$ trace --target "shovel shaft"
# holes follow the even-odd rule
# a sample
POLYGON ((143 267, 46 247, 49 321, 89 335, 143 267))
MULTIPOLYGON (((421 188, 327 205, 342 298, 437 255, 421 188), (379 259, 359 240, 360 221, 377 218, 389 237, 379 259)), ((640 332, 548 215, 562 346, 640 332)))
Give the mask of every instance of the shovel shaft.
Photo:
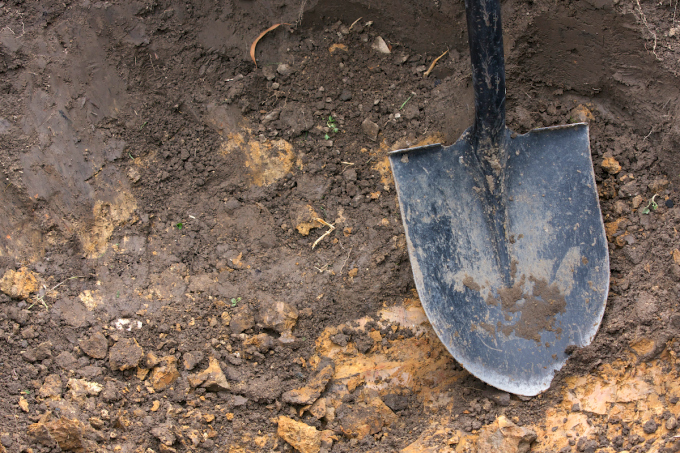
POLYGON ((490 150, 498 149, 505 133, 505 102, 506 94, 500 0, 465 0, 467 22, 472 68, 473 83, 475 95, 475 120, 473 132, 474 143, 485 156, 487 161, 491 159, 502 162, 504 156, 492 155, 499 153, 490 150))

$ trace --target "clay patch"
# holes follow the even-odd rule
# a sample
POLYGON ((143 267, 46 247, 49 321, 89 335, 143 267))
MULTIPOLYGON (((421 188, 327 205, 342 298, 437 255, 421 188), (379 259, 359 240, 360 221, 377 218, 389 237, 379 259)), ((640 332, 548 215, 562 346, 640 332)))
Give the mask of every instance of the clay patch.
POLYGON ((292 145, 285 140, 278 140, 261 142, 258 140, 246 140, 242 134, 239 133, 235 134, 228 134, 228 140, 221 145, 221 152, 224 154, 229 154, 237 149, 242 151, 246 158, 245 165, 249 170, 254 183, 258 186, 269 185, 281 178, 290 172, 295 162, 295 154, 292 145))

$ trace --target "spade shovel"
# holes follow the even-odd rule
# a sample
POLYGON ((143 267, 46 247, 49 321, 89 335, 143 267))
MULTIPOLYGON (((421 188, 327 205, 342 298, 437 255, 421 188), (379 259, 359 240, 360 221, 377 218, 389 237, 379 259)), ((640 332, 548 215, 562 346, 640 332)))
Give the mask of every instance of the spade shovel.
POLYGON ((609 285, 609 256, 592 165, 587 123, 535 129, 521 136, 505 128, 505 75, 499 0, 465 0, 475 99, 475 122, 452 146, 433 145, 396 151, 389 154, 400 205, 415 283, 423 306, 436 333, 455 359, 473 375, 498 389, 531 397, 549 388, 555 372, 565 364, 570 348, 587 346, 595 336, 603 316, 609 285))

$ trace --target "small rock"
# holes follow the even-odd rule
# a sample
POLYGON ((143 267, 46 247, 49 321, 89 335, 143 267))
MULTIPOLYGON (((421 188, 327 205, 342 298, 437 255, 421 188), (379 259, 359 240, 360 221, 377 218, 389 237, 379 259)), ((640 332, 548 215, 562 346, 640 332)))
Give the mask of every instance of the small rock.
POLYGON ((29 326, 27 327, 21 331, 21 338, 28 340, 28 339, 32 339, 38 336, 38 335, 33 326, 29 326))
POLYGON ((287 403, 301 405, 306 405, 314 403, 325 389, 328 383, 333 376, 334 368, 333 364, 329 364, 324 367, 313 377, 309 381, 304 387, 286 392, 282 396, 282 400, 287 403))
MULTIPOLYGON (((51 435, 47 426, 43 423, 34 423, 28 427, 27 433, 29 441, 33 444, 41 445, 50 449, 57 449, 57 443, 51 435)), ((22 451, 28 453, 32 449, 27 449, 22 451)))
POLYGON ((284 77, 287 77, 291 75, 295 72, 294 68, 288 64, 282 63, 283 64, 279 64, 276 70, 277 72, 278 73, 284 77))
POLYGON ((280 333, 291 330, 295 325, 299 315, 297 309, 286 303, 281 301, 273 302, 274 303, 264 302, 261 304, 259 312, 260 323, 264 328, 273 329, 280 333))
POLYGON ((356 181, 358 177, 356 170, 352 168, 349 169, 343 172, 343 177, 346 181, 351 182, 356 181))
POLYGON ((118 370, 122 371, 137 367, 143 355, 143 349, 137 342, 135 339, 124 339, 119 341, 113 346, 109 352, 109 365, 112 370, 118 370))
POLYGON ((409 56, 408 54, 401 52, 394 55, 393 64, 397 65, 401 65, 405 63, 408 60, 409 56))
POLYGON ((270 81, 275 79, 276 77, 276 68, 272 65, 267 65, 262 67, 262 73, 267 80, 270 81))
POLYGON ((31 348, 22 353, 23 358, 30 363, 47 359, 52 357, 52 343, 48 341, 40 344, 35 348, 31 348))
POLYGON ((174 383, 180 376, 180 374, 177 368, 177 359, 173 356, 168 356, 161 359, 161 364, 153 369, 149 380, 155 391, 160 391, 165 389, 174 383))
POLYGON ((408 398, 406 396, 394 394, 388 394, 382 397, 383 402, 394 412, 400 411, 408 408, 409 404, 408 398))
POLYGON ((342 428, 345 435, 360 438, 378 433, 386 426, 393 424, 398 420, 398 416, 390 409, 374 391, 368 390, 362 390, 359 394, 354 403, 350 404, 344 403, 336 409, 335 415, 342 428))
POLYGON ((279 109, 275 109, 273 110, 267 114, 265 116, 262 120, 262 124, 265 125, 270 123, 279 119, 280 111, 279 109))
POLYGON ((671 416, 666 420, 665 425, 666 429, 670 431, 676 429, 677 425, 677 418, 673 416, 671 416))
POLYGON ((351 100, 353 96, 351 91, 347 90, 343 90, 339 97, 340 100, 343 101, 349 101, 351 100))
POLYGON ((382 37, 378 36, 375 40, 371 47, 378 52, 382 54, 390 54, 391 52, 390 48, 388 46, 382 37))
POLYGON ((327 410, 327 402, 326 398, 319 398, 309 409, 310 414, 319 420, 326 416, 327 410))
POLYGON ((200 351, 192 351, 184 354, 183 357, 184 368, 188 371, 193 370, 197 364, 201 362, 204 358, 204 354, 200 351))
POLYGON ((632 205, 633 209, 638 209, 640 205, 641 205, 643 200, 642 196, 638 195, 634 197, 632 201, 632 205))
POLYGON ((666 189, 669 185, 670 183, 668 180, 664 179, 655 179, 655 180, 648 184, 648 186, 649 190, 653 193, 659 193, 666 189))
POLYGON ((248 399, 244 397, 239 395, 235 395, 232 403, 234 407, 238 407, 246 405, 248 401, 248 399))
POLYGON ((29 412, 29 406, 27 401, 23 396, 21 397, 20 398, 18 404, 22 411, 27 412, 25 413, 29 412))
POLYGON ((532 430, 522 427, 517 426, 505 417, 501 415, 492 423, 482 428, 480 432, 477 447, 479 451, 503 453, 528 453, 531 449, 531 445, 537 438, 536 433, 532 430))
POLYGON ((78 364, 77 360, 73 354, 67 351, 64 351, 58 355, 55 359, 55 363, 60 367, 66 370, 68 370, 76 368, 78 364))
POLYGON ((337 333, 339 334, 333 335, 330 338, 333 343, 339 346, 343 347, 347 346, 348 342, 348 336, 342 333, 337 333))
POLYGON ((241 306, 238 310, 232 317, 230 323, 230 328, 233 334, 239 334, 251 328, 255 325, 255 321, 253 316, 249 308, 245 306, 241 306))
POLYGON ((108 403, 118 401, 122 398, 118 390, 118 386, 116 385, 114 381, 107 381, 104 386, 103 392, 101 394, 103 400, 108 403))
POLYGON ((176 439, 174 432, 174 426, 170 423, 165 422, 159 425, 151 430, 151 434, 158 439, 161 444, 169 447, 175 443, 176 439))
POLYGON ((275 347, 275 343, 274 338, 269 335, 265 333, 261 333, 253 336, 245 340, 243 343, 244 346, 253 346, 258 349, 259 352, 264 354, 275 347))
POLYGON ((312 207, 311 205, 296 205, 291 208, 290 214, 290 218, 297 231, 303 236, 306 236, 310 234, 311 229, 320 228, 323 226, 317 219, 321 218, 312 207))
POLYGON ((197 387, 199 386, 207 389, 207 390, 216 392, 221 391, 226 391, 230 389, 229 384, 218 362, 214 357, 209 357, 209 366, 204 370, 194 375, 189 377, 189 382, 192 387, 197 387))
POLYGON ((364 133, 369 139, 373 141, 377 141, 377 139, 380 128, 377 124, 373 122, 368 118, 366 118, 361 125, 364 133))
POLYGON ((648 420, 648 421, 644 423, 643 428, 644 433, 647 434, 652 434, 656 432, 658 428, 658 424, 653 420, 648 420))
POLYGON ((157 355, 152 352, 148 352, 145 357, 144 362, 145 367, 149 369, 153 368, 159 364, 161 360, 161 359, 156 356, 157 355))
POLYGON ((573 404, 571 410, 573 412, 580 412, 581 410, 581 408, 580 403, 577 402, 573 404))
POLYGON ((570 113, 570 123, 586 123, 595 119, 592 113, 589 108, 581 104, 574 108, 570 113))
POLYGON ((105 427, 105 423, 101 418, 97 417, 91 417, 87 420, 94 429, 100 430, 105 427))
POLYGON ((314 427, 301 422, 296 421, 286 416, 279 416, 278 423, 277 435, 301 453, 319 453, 323 445, 328 451, 332 445, 332 441, 333 431, 327 430, 323 431, 319 431, 314 427))
POLYGON ((618 174, 621 170, 621 166, 615 158, 610 155, 605 154, 601 165, 604 170, 608 173, 613 175, 618 174))
POLYGON ((92 366, 94 365, 88 365, 77 370, 77 371, 81 378, 93 379, 103 374, 104 370, 102 367, 92 366))
POLYGON ((626 214, 630 212, 630 208, 626 202, 621 200, 617 200, 614 204, 614 209, 615 213, 619 216, 626 214))
POLYGON ((46 428, 50 436, 58 445, 60 449, 65 451, 82 452, 88 451, 84 444, 83 437, 83 424, 77 420, 68 419, 63 417, 58 420, 43 424, 37 423, 29 426, 29 437, 32 430, 35 432, 39 432, 43 430, 42 425, 46 428))
POLYGON ((136 167, 130 167, 127 172, 127 175, 130 180, 133 184, 138 182, 141 178, 140 170, 136 167))
POLYGON ((86 339, 80 341, 80 348, 84 353, 93 358, 98 359, 103 359, 107 357, 108 351, 108 339, 100 332, 98 332, 86 339))
POLYGON ((23 267, 16 271, 12 269, 7 270, 0 281, 0 291, 1 291, 10 297, 16 299, 28 299, 31 293, 37 292, 39 288, 38 275, 24 267, 23 267))
POLYGON ((355 334, 353 337, 354 342, 357 349, 360 353, 365 354, 369 352, 373 348, 375 341, 371 337, 364 333, 360 334, 355 334))
POLYGON ((83 379, 77 379, 71 378, 68 382, 68 386, 70 390, 70 395, 74 398, 78 398, 88 396, 97 396, 103 389, 102 385, 97 383, 88 381, 83 379))
POLYGON ((0 436, 0 442, 4 447, 9 448, 11 447, 13 442, 11 437, 9 433, 2 433, 0 436))

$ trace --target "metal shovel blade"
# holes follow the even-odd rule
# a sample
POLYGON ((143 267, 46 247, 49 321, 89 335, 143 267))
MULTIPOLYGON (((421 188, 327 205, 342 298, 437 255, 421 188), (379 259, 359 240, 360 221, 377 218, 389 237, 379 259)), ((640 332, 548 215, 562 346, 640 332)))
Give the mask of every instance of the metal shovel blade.
POLYGON ((435 145, 392 152, 390 158, 401 210, 415 282, 423 306, 436 333, 455 359, 472 374, 490 385, 515 394, 533 396, 548 388, 556 371, 563 366, 569 355, 564 351, 571 345, 580 347, 589 344, 597 331, 603 315, 609 286, 609 257, 591 159, 587 124, 536 129, 524 135, 515 135, 506 129, 502 140, 507 159, 498 188, 482 170, 472 133, 468 131, 452 146, 435 145))

